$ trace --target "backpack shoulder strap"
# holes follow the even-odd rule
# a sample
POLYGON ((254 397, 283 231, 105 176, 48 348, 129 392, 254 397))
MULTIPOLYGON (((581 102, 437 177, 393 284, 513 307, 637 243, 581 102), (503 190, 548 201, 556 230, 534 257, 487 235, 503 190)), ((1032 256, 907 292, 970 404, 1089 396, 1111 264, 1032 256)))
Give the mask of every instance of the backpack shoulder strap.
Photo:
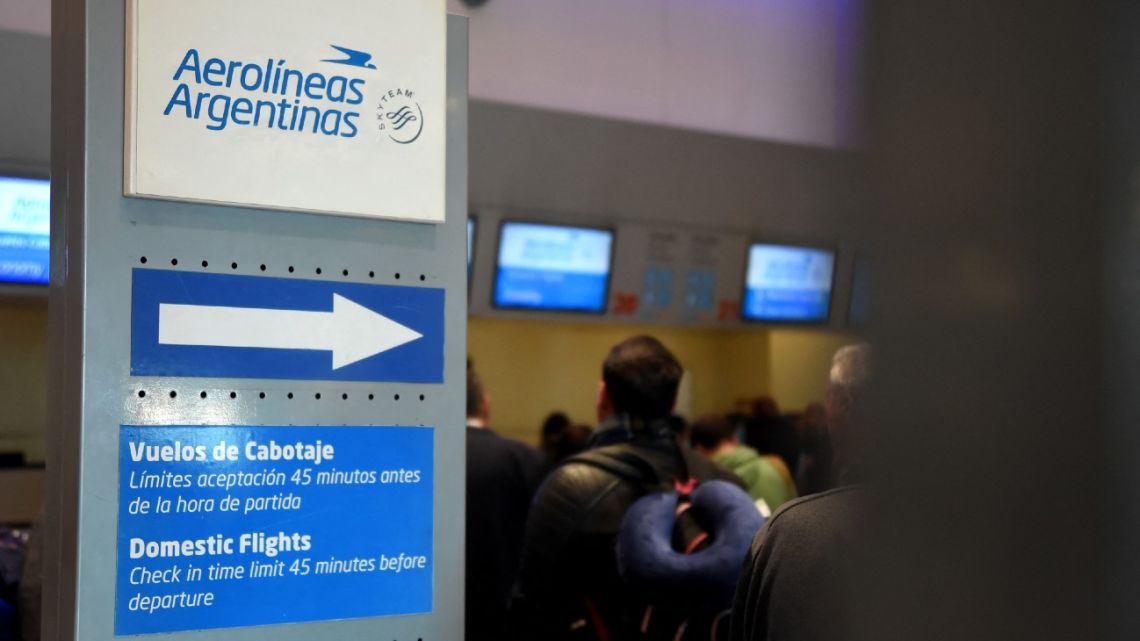
POLYGON ((614 445, 586 451, 569 458, 567 463, 582 463, 603 470, 612 474, 627 482, 649 491, 661 488, 663 482, 657 470, 649 461, 622 445, 614 445))

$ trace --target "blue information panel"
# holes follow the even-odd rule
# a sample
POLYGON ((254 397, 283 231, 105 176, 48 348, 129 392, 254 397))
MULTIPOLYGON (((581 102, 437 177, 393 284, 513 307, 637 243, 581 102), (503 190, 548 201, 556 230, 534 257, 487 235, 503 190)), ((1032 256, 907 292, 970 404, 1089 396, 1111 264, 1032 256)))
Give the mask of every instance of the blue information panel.
POLYGON ((420 613, 432 611, 433 471, 433 428, 416 427, 151 427, 121 426, 115 633, 125 635, 420 613))
POLYGON ((496 307, 601 313, 605 310, 607 300, 613 233, 607 230, 526 223, 507 222, 502 225, 493 303, 496 307))
POLYGON ((796 322, 824 322, 829 316, 835 257, 832 251, 809 248, 760 244, 750 246, 742 310, 745 320, 796 322))
POLYGON ((132 376, 167 376, 443 383, 445 290, 441 288, 408 287, 144 269, 133 270, 131 357, 132 376))
POLYGON ((48 180, 16 178, 0 176, 0 282, 42 284, 49 283, 49 270, 50 185, 48 180))

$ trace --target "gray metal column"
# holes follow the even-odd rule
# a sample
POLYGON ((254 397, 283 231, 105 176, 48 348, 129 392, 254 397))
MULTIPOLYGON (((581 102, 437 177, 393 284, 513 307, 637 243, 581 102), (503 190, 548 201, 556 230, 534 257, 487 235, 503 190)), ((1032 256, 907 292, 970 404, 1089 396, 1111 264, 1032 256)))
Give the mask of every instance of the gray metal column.
MULTIPOLYGON (((465 435, 464 430, 466 319, 467 28, 465 18, 449 18, 448 58, 447 223, 433 225, 123 198, 124 0, 53 0, 51 377, 45 567, 44 638, 53 641, 110 639, 115 636, 117 521, 120 511, 120 425, 333 426, 434 426, 434 476, 432 608, 429 614, 182 632, 179 639, 337 639, 448 640, 462 637, 465 435), (130 375, 132 275, 139 268, 339 283, 442 289, 446 295, 444 384, 427 384, 136 376, 130 375)), ((320 598, 319 594, 295 593, 297 601, 320 598)), ((376 518, 399 519, 399 514, 376 514, 376 518)))

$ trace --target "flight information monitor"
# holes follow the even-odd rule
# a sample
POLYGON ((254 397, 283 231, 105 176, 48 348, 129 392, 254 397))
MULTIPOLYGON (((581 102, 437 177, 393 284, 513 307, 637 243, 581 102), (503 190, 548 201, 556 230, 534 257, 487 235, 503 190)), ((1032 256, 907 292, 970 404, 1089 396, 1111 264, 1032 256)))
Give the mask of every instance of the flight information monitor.
POLYGON ((835 262, 835 252, 812 248, 764 244, 752 244, 749 250, 745 289, 742 305, 743 319, 754 321, 814 323, 828 321, 835 262))
POLYGON ((467 229, 467 262, 468 276, 470 279, 470 273, 472 264, 473 252, 473 245, 476 221, 473 217, 468 217, 466 229, 467 229))
POLYGON ((0 176, 0 283, 35 284, 47 284, 49 279, 50 189, 48 180, 0 176))
POLYGON ((501 229, 493 301, 495 307, 540 310, 603 313, 606 308, 614 234, 611 230, 514 222, 505 222, 501 229))

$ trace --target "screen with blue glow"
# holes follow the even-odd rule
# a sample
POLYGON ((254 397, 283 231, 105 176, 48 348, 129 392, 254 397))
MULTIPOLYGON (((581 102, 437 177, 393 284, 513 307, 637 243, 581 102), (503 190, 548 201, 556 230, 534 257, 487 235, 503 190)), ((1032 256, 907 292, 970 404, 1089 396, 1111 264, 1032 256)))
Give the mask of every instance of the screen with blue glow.
POLYGON ((0 283, 47 284, 49 279, 50 189, 48 180, 7 177, 0 176, 0 283))
POLYGON ((742 307, 745 320, 788 322, 823 322, 829 318, 835 255, 832 251, 809 248, 762 244, 754 244, 750 247, 746 277, 746 285, 742 307))
POLYGON ((468 275, 470 278, 470 272, 472 263, 475 226, 475 219, 470 217, 467 220, 467 261, 468 275))
POLYGON ((493 301, 497 307, 541 310, 601 313, 606 310, 613 232, 601 229, 510 222, 502 224, 493 301))

